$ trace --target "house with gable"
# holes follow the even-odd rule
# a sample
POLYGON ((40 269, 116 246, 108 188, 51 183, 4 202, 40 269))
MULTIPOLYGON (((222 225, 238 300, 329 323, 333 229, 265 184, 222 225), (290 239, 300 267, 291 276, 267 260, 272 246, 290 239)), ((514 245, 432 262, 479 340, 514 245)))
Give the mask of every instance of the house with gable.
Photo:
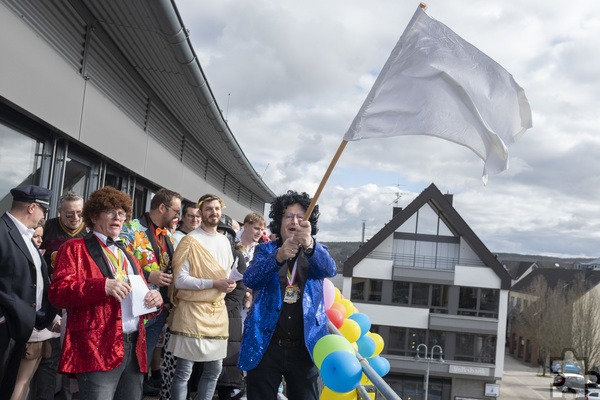
POLYGON ((390 361, 391 370, 384 380, 403 398, 422 398, 424 391, 424 376, 428 377, 428 399, 485 399, 486 390, 493 390, 503 373, 508 297, 512 279, 503 266, 476 235, 452 205, 452 195, 444 195, 433 183, 404 209, 394 208, 393 217, 382 229, 345 261, 343 269, 343 295, 351 300, 357 309, 371 318, 372 330, 383 337, 385 345, 382 355, 390 361), (441 354, 444 361, 439 363, 441 354))

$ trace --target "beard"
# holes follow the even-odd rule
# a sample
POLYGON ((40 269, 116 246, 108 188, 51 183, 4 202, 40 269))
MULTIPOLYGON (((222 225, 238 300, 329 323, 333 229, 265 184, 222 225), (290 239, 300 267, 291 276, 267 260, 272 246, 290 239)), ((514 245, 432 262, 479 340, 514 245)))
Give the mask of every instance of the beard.
POLYGON ((219 225, 220 220, 220 216, 216 216, 212 215, 214 216, 203 216, 201 222, 204 225, 208 227, 215 228, 219 225))

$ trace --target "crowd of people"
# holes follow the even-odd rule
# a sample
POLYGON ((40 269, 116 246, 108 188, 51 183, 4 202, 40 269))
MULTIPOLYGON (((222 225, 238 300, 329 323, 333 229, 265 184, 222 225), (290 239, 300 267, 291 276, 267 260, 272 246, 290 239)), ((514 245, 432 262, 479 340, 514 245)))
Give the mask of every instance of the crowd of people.
POLYGON ((187 201, 178 193, 162 188, 153 195, 148 212, 136 217, 132 216, 132 198, 125 193, 108 186, 93 192, 86 200, 73 191, 64 194, 57 205, 58 217, 45 221, 53 192, 40 186, 26 185, 11 189, 12 205, 0 218, 0 397, 13 400, 52 399, 141 399, 143 395, 175 400, 196 399, 239 399, 245 396, 251 400, 276 399, 284 380, 288 399, 319 399, 318 371, 310 355, 317 340, 327 334, 327 317, 324 309, 322 281, 336 274, 335 263, 324 246, 316 240, 319 206, 305 219, 311 200, 307 194, 290 191, 274 199, 269 212, 271 237, 266 234, 266 219, 258 213, 247 214, 241 224, 224 213, 225 201, 212 193, 201 196, 197 203, 187 201))

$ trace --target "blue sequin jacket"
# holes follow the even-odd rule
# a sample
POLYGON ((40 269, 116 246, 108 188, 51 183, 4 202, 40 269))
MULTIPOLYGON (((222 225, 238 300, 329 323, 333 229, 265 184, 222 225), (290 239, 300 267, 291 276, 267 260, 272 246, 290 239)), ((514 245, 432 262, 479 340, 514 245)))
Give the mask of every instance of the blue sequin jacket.
MULTIPOLYGON (((260 244, 256 247, 253 260, 244 274, 244 284, 253 290, 253 305, 248 314, 245 322, 238 367, 243 370, 248 371, 257 366, 270 342, 276 327, 283 302, 278 273, 281 267, 276 261, 275 256, 278 249, 276 240, 260 244)), ((304 338, 307 349, 312 358, 312 350, 318 340, 328 333, 328 318, 325 312, 323 296, 323 278, 335 276, 336 272, 335 262, 329 254, 326 246, 315 241, 315 247, 313 255, 306 258, 308 262, 308 268, 302 301, 304 328, 304 338)))

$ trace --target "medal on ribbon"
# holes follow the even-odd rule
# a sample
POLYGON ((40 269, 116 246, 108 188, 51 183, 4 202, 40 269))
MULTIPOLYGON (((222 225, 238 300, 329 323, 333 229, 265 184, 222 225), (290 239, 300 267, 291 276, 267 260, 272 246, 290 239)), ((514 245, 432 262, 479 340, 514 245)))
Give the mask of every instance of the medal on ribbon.
POLYGON ((293 268, 291 272, 290 272, 288 267, 286 281, 287 279, 287 285, 285 290, 284 297, 283 301, 288 304, 292 304, 297 302, 299 298, 300 292, 299 287, 296 282, 297 274, 297 259, 293 268))

